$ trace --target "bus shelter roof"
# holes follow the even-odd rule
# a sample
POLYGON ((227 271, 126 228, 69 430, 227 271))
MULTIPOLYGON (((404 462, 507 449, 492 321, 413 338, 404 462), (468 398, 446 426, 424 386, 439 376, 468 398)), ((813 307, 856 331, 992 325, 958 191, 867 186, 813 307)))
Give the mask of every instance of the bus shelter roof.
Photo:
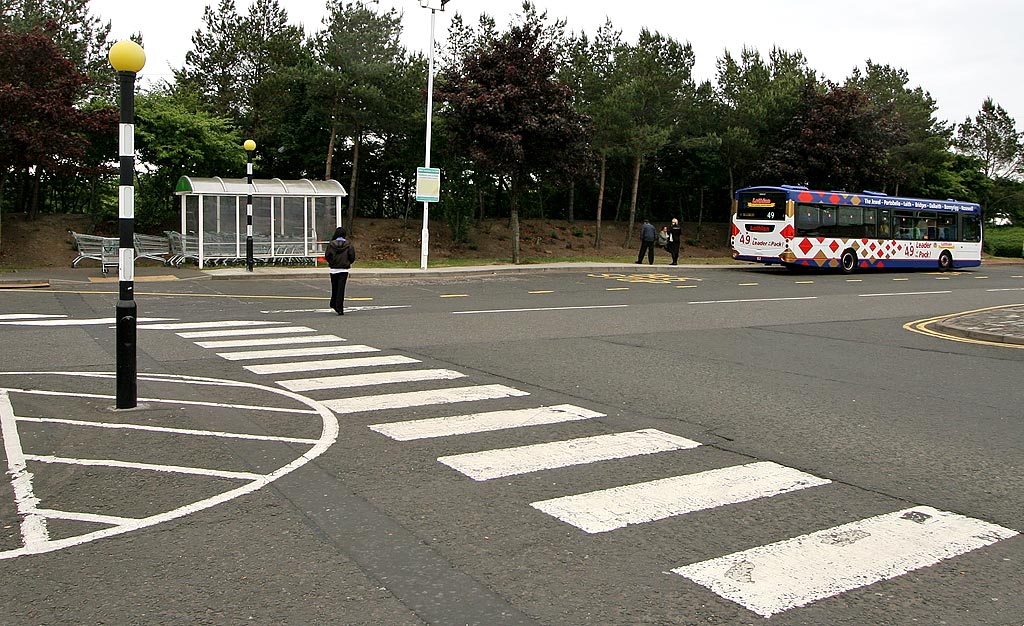
MULTIPOLYGON (((274 179, 252 179, 252 192, 253 196, 344 197, 348 194, 337 180, 312 180, 306 179, 290 180, 274 179)), ((178 181, 175 190, 175 195, 249 195, 250 189, 247 180, 216 177, 208 178, 201 178, 183 175, 178 181)))

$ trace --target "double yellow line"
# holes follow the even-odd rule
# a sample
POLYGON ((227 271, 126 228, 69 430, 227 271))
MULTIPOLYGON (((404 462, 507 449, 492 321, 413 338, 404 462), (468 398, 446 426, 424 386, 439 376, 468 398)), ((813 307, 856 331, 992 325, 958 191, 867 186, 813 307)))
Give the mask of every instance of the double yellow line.
POLYGON ((950 334, 937 330, 931 327, 946 319, 986 311, 1018 306, 1018 304, 1013 304, 989 307, 928 318, 909 322, 903 325, 903 329, 936 338, 966 343, 1020 349, 1024 349, 1024 345, 982 340, 950 334))

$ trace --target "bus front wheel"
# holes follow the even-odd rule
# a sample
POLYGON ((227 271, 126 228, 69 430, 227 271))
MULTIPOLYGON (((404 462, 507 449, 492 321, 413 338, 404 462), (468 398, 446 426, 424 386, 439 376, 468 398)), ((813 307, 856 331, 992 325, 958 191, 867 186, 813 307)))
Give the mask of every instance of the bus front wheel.
POLYGON ((939 270, 944 271, 950 270, 953 266, 953 262, 951 254, 947 251, 945 251, 940 254, 938 261, 938 266, 939 270))
POLYGON ((851 249, 847 249, 842 254, 840 258, 840 263, 841 271, 846 274, 850 274, 856 269, 857 263, 857 254, 851 249))

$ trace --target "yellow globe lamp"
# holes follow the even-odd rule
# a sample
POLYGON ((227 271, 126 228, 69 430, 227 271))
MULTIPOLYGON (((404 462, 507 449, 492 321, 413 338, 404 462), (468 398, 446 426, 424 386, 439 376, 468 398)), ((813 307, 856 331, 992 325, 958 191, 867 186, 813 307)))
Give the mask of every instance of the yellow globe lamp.
POLYGON ((108 54, 108 58, 111 65, 117 72, 128 72, 137 73, 144 67, 146 59, 144 50, 140 45, 133 41, 129 40, 123 40, 114 44, 111 48, 108 54))
POLYGON ((243 147, 245 150, 250 152, 256 149, 256 144, 253 140, 249 139, 244 142, 243 147))

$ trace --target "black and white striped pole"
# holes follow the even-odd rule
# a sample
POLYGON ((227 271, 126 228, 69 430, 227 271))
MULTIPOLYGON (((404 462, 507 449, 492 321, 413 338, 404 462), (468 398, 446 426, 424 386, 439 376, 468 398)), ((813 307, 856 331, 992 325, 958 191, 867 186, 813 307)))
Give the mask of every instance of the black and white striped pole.
POLYGON ((120 91, 119 156, 120 173, 119 188, 119 297, 116 308, 116 409, 127 409, 137 407, 137 365, 136 348, 137 326, 137 306, 134 299, 134 175, 135 161, 134 138, 134 96, 136 75, 145 65, 145 54, 141 46, 130 40, 116 42, 109 51, 108 58, 111 66, 118 72, 120 91))
POLYGON ((250 139, 244 142, 243 146, 247 155, 247 164, 246 168, 247 176, 247 198, 246 213, 247 217, 246 236, 246 270, 252 273, 254 264, 253 255, 253 241, 252 208, 253 204, 252 191, 252 176, 253 172, 252 153, 255 149, 256 145, 254 141, 250 139))

